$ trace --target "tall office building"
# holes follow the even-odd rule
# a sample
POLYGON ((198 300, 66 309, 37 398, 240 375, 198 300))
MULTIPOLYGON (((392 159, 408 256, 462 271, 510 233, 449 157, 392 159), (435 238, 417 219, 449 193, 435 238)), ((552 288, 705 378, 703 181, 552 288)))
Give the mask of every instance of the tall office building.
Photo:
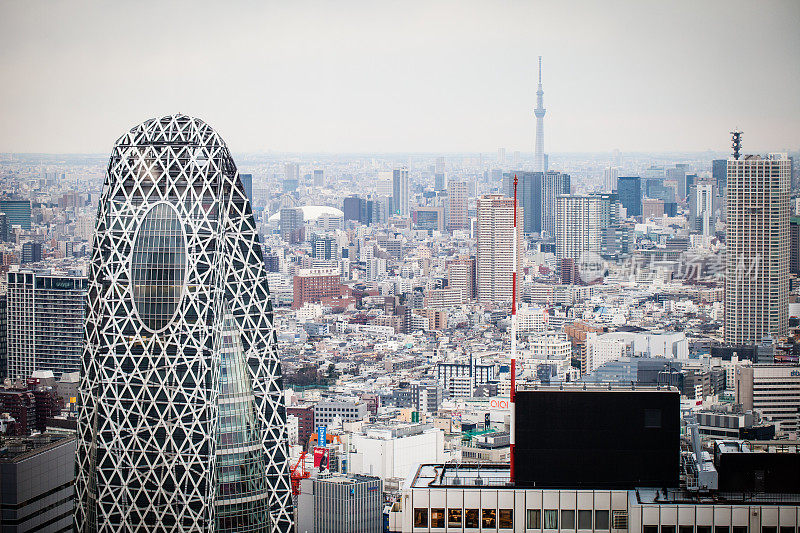
POLYGON ((443 191, 447 189, 447 177, 445 173, 445 157, 436 157, 434 177, 435 178, 434 189, 437 191, 443 191))
POLYGON ((765 157, 750 155, 727 160, 727 236, 724 326, 724 340, 728 345, 759 345, 765 336, 786 337, 788 329, 788 306, 790 162, 787 154, 770 154, 765 157))
POLYGON ((619 175, 619 167, 609 167, 604 169, 604 173, 603 190, 609 192, 617 190, 617 182, 619 175))
POLYGON ((447 189, 447 179, 446 174, 442 172, 443 173, 435 173, 434 177, 435 179, 434 183, 434 187, 435 191, 443 191, 447 189))
POLYGON ((407 167, 393 170, 392 188, 393 194, 393 214, 405 217, 410 216, 409 199, 409 172, 407 167))
POLYGON ((36 263, 42 261, 43 255, 43 247, 42 243, 33 241, 28 241, 23 243, 20 261, 23 264, 36 263))
POLYGON ((322 169, 315 169, 313 172, 313 179, 314 187, 325 187, 324 170, 322 169))
POLYGON ((452 181, 448 183, 448 228, 450 231, 459 230, 464 230, 469 228, 468 209, 468 183, 459 181, 459 182, 452 181))
MULTIPOLYGON (((513 243, 514 233, 513 224, 514 200, 500 195, 486 195, 479 198, 477 204, 477 221, 476 225, 477 239, 476 271, 478 298, 479 302, 500 304, 510 302, 512 297, 513 243)), ((517 257, 518 271, 522 266, 523 247, 521 221, 523 216, 523 209, 518 206, 517 257)), ((520 288, 518 283, 517 288, 517 298, 520 288)))
POLYGON ((544 172, 547 170, 545 162, 544 145, 544 128, 543 121, 546 111, 543 105, 543 95, 541 69, 541 56, 539 56, 539 79, 537 93, 537 105, 534 111, 536 119, 535 155, 535 165, 534 170, 538 172, 544 172))
POLYGON ((628 217, 641 216, 642 212, 642 202, 641 179, 637 176, 631 176, 625 177, 619 176, 617 182, 617 188, 619 203, 626 209, 628 217))
POLYGON ((690 230, 708 236, 714 233, 713 205, 714 199, 714 183, 710 181, 702 181, 692 185, 689 190, 689 204, 688 221, 690 230))
POLYGON ((362 222, 362 214, 365 210, 365 200, 357 195, 347 197, 343 199, 343 212, 345 221, 350 220, 362 222))
POLYGON ((712 177, 716 183, 718 193, 724 197, 727 184, 727 160, 712 160, 712 177))
POLYGON ((518 205, 522 207, 524 212, 524 217, 520 219, 519 223, 522 227, 523 233, 527 234, 540 233, 542 229, 542 180, 543 172, 534 172, 517 171, 504 173, 502 192, 506 197, 513 198, 514 194, 514 177, 517 176, 517 197, 518 205))
POLYGON ((10 230, 9 232, 8 218, 6 214, 0 211, 0 242, 5 242, 9 240, 9 236, 10 230))
POLYGON ((0 212, 6 213, 8 227, 18 226, 22 229, 27 230, 31 230, 31 202, 28 200, 12 200, 0 200, 0 212))
POLYGON ((80 383, 75 521, 77 531, 260 531, 287 532, 293 529, 285 408, 281 391, 282 381, 265 268, 250 204, 228 148, 216 132, 202 121, 182 114, 145 121, 121 137, 114 146, 99 203, 96 231, 90 265, 85 347, 80 383))
POLYGON ((541 214, 542 220, 541 225, 542 233, 552 237, 555 235, 556 227, 556 210, 557 198, 562 195, 570 194, 571 190, 571 181, 569 175, 557 172, 545 172, 542 177, 542 201, 541 214))
POLYGON ((299 182, 300 176, 299 163, 293 162, 285 163, 284 168, 284 180, 298 180, 299 182))
POLYGON ((593 252, 599 254, 601 250, 601 237, 603 206, 603 198, 599 195, 586 196, 570 195, 562 195, 557 198, 555 239, 556 243, 556 258, 579 260, 586 252, 593 252))
POLYGON ((28 379, 34 371, 52 371, 57 379, 64 373, 80 372, 83 343, 87 279, 83 276, 26 271, 8 272, 7 311, 7 333, 8 375, 13 379, 28 379))
POLYGON ((253 178, 252 174, 248 173, 240 173, 240 178, 242 182, 247 196, 252 206, 253 200, 253 178))
POLYGON ((789 264, 790 272, 794 274, 800 274, 800 216, 792 216, 790 219, 790 255, 789 264))

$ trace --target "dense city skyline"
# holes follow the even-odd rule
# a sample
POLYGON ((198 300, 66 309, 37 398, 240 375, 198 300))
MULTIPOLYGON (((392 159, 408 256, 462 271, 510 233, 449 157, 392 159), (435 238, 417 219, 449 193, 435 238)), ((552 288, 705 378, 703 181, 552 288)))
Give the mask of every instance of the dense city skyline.
POLYGON ((287 5, 235 3, 222 11, 214 3, 126 4, 21 3, 3 1, 0 28, 5 83, 0 88, 4 120, 0 128, 0 152, 107 153, 117 132, 131 123, 180 111, 202 117, 229 139, 232 152, 485 152, 499 149, 533 151, 538 55, 543 56, 547 131, 546 152, 726 150, 725 131, 737 127, 747 132, 745 142, 751 151, 794 150, 800 145, 800 101, 786 88, 800 86, 800 5, 794 2, 617 3, 540 4, 418 3, 377 6, 355 2, 343 7, 314 2, 287 5))
POLYGON ((588 531, 626 533, 800 533, 800 248, 800 4, 798 0, 543 2, 191 2, 0 2, 0 357, 0 529, 11 532, 422 533, 449 531, 588 531))

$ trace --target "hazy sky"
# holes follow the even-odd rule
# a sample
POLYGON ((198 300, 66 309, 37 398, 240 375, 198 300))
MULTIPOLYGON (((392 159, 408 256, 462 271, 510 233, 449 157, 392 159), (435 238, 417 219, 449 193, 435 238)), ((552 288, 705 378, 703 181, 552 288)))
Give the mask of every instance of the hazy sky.
POLYGON ((0 1, 0 152, 108 152, 119 135, 146 118, 179 112, 199 116, 218 130, 233 151, 423 152, 533 150, 537 55, 544 56, 545 148, 547 152, 608 151, 728 150, 728 131, 737 126, 744 131, 745 152, 800 148, 800 1, 519 1, 448 2, 424 1, 144 2, 0 1))

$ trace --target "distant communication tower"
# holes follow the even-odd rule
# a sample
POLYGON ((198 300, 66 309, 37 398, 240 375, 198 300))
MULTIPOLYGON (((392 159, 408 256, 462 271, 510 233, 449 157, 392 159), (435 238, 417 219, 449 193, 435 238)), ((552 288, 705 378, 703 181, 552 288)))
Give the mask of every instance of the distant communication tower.
POLYGON ((741 150, 741 142, 742 132, 738 129, 730 132, 732 136, 732 141, 733 157, 736 161, 739 159, 741 150))

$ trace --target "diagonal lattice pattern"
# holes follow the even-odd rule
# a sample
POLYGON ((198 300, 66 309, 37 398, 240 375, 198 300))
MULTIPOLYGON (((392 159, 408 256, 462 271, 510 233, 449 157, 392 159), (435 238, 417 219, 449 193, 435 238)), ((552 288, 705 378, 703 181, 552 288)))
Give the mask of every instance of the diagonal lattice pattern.
POLYGON ((181 114, 147 121, 121 137, 113 148, 99 205, 90 269, 85 343, 80 390, 75 520, 77 532, 114 531, 185 532, 193 531, 288 532, 293 527, 281 376, 265 269, 250 204, 227 147, 216 132, 202 121, 181 114))

